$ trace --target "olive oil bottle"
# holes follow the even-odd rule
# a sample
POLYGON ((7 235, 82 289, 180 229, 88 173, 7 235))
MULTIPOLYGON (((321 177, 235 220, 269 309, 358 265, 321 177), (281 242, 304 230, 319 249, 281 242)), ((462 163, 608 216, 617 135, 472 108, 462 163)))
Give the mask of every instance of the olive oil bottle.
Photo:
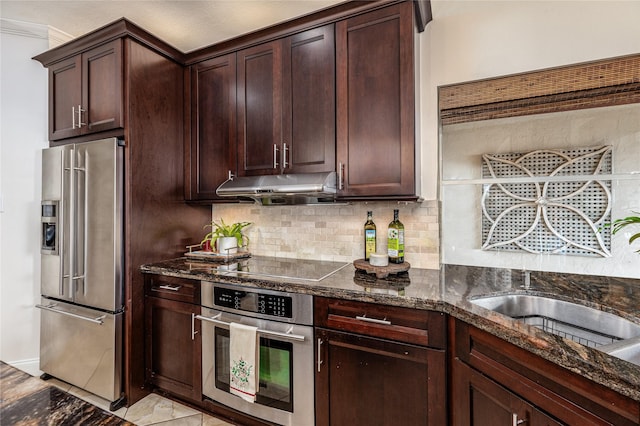
POLYGON ((399 264, 404 262, 404 226, 399 219, 399 210, 394 208, 394 218, 388 227, 388 250, 389 262, 399 264))
POLYGON ((367 220, 364 225, 364 247, 365 245, 364 253, 364 257, 368 262, 371 253, 375 253, 377 248, 376 243, 376 226, 372 218, 372 211, 367 211, 367 220))

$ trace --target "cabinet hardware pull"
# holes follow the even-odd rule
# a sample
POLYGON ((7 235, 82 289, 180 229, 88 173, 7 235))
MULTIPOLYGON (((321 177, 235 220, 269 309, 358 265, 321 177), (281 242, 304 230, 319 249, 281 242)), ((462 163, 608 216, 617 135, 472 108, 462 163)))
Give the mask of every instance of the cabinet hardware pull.
POLYGON ((321 366, 323 363, 323 361, 321 357, 321 347, 323 343, 323 340, 320 338, 318 338, 317 351, 317 372, 320 373, 321 371, 321 366))
POLYGON ((276 169, 278 168, 278 164, 277 157, 278 149, 277 144, 274 144, 273 147, 273 168, 276 169))
POLYGON ((339 190, 343 190, 344 188, 343 180, 344 170, 344 166, 342 162, 340 162, 338 168, 338 188, 339 190))
POLYGON ((516 413, 512 413, 512 426, 517 426, 525 423, 528 421, 525 419, 518 419, 518 414, 516 413))
POLYGON ((102 325, 104 324, 104 319, 107 315, 103 315, 95 318, 89 318, 84 316, 61 310, 54 308, 57 306, 55 303, 48 305, 35 304, 37 308, 53 312, 68 316, 79 319, 102 325))
POLYGON ((78 128, 80 128, 84 125, 86 125, 86 123, 83 123, 82 120, 82 113, 86 111, 80 107, 82 106, 80 105, 78 105, 78 128))
POLYGON ((286 143, 284 143, 283 146, 282 159, 283 169, 285 169, 289 166, 289 162, 287 160, 287 154, 289 150, 286 143))
POLYGON ((358 316, 354 317, 358 320, 373 323, 386 325, 392 325, 391 321, 386 320, 386 316, 383 320, 372 318, 366 317, 366 314, 362 316, 358 316))
POLYGON ((76 116, 75 110, 75 106, 72 106, 72 129, 74 129, 76 128, 75 119, 75 114, 76 116))
POLYGON ((173 286, 171 285, 161 285, 157 287, 152 287, 152 291, 160 291, 160 289, 172 291, 176 292, 180 290, 182 286, 180 285, 173 286))
MULTIPOLYGON (((260 329, 257 330, 257 333, 268 336, 278 337, 286 340, 303 341, 305 340, 305 336, 301 335, 291 334, 293 327, 292 325, 287 332, 279 332, 271 331, 260 329)), ((195 318, 201 320, 214 323, 223 327, 224 328, 229 328, 230 323, 218 319, 222 314, 218 314, 213 317, 207 317, 199 315, 196 315, 195 318)))
POLYGON ((195 324, 196 314, 192 313, 191 315, 192 319, 191 324, 191 340, 195 340, 195 336, 197 333, 197 331, 195 329, 195 324))

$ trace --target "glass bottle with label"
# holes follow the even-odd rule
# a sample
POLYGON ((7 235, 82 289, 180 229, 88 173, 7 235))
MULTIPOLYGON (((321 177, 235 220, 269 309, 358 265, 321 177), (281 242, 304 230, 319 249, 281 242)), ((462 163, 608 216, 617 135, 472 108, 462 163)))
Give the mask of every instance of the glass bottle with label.
POLYGON ((367 211, 367 220, 364 225, 364 240, 365 252, 364 257, 368 262, 371 253, 375 253, 377 248, 376 245, 376 226, 372 218, 372 211, 367 211))
POLYGON ((404 225, 399 220, 399 210, 394 208, 394 220, 389 224, 388 231, 388 250, 389 262, 399 264, 404 262, 404 225))

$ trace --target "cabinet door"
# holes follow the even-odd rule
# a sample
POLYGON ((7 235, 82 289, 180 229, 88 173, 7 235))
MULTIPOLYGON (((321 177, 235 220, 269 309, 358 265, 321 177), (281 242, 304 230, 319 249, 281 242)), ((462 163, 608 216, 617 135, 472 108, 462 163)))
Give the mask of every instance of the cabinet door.
POLYGON ((316 426, 335 425, 370 426, 401 425, 446 425, 445 355, 444 351, 323 329, 316 329, 318 352, 316 380, 316 426))
POLYGON ((281 168, 284 173, 306 173, 335 171, 335 54, 334 25, 329 25, 300 33, 285 39, 283 54, 283 137, 281 151, 281 168))
POLYGON ((406 2, 344 20, 336 23, 337 87, 337 150, 338 172, 342 179, 339 195, 343 197, 370 197, 411 196, 415 195, 414 134, 414 76, 413 11, 411 2, 406 2))
POLYGON ((49 66, 49 140, 56 140, 123 127, 123 90, 122 41, 118 39, 90 50, 82 54, 49 66))
POLYGON ((57 140, 79 135, 81 130, 78 126, 78 114, 77 109, 82 104, 81 81, 82 77, 81 56, 79 55, 49 66, 49 136, 50 140, 57 140))
MULTIPOLYGON (((509 392, 524 398, 529 403, 562 422, 572 425, 634 425, 638 425, 640 407, 637 402, 616 392, 544 359, 528 350, 516 346, 488 333, 461 321, 455 321, 454 330, 454 344, 455 356, 466 365, 498 384, 509 392)), ((461 394, 454 388, 453 395, 461 394)))
POLYGON ((199 306, 167 299, 152 297, 147 297, 145 306, 146 324, 146 379, 152 384, 166 391, 197 401, 201 400, 201 360, 199 324, 193 322, 192 315, 199 314, 199 306))
POLYGON ((236 61, 235 54, 231 54, 216 58, 191 66, 190 73, 191 87, 187 89, 190 93, 191 123, 191 140, 187 142, 188 163, 186 180, 187 184, 187 200, 213 200, 218 199, 215 192, 217 187, 228 178, 229 172, 236 174, 236 61))
POLYGON ((555 420, 485 376, 456 359, 453 365, 452 418, 454 426, 511 426, 518 425, 543 426, 559 426, 563 424, 555 420))
POLYGON ((281 161, 280 145, 282 138, 282 40, 277 40, 240 51, 237 54, 238 157, 239 163, 238 174, 242 176, 249 175, 263 175, 280 173, 281 161))
POLYGON ((122 41, 118 39, 97 47, 82 54, 82 65, 83 69, 82 84, 82 106, 85 111, 83 115, 83 133, 93 133, 123 127, 123 91, 122 87, 123 77, 122 54, 122 41))

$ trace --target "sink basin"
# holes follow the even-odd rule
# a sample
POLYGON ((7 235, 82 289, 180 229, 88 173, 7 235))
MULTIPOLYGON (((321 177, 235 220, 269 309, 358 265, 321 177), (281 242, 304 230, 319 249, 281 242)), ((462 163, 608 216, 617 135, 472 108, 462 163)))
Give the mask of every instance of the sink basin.
POLYGON ((635 364, 640 365, 640 337, 628 339, 599 348, 603 351, 613 356, 626 360, 635 364))
POLYGON ((570 339, 583 345, 596 348, 611 355, 640 365, 640 325, 619 316, 575 303, 554 299, 549 297, 521 294, 506 294, 501 295, 482 297, 470 300, 474 304, 519 320, 553 334, 570 339))

